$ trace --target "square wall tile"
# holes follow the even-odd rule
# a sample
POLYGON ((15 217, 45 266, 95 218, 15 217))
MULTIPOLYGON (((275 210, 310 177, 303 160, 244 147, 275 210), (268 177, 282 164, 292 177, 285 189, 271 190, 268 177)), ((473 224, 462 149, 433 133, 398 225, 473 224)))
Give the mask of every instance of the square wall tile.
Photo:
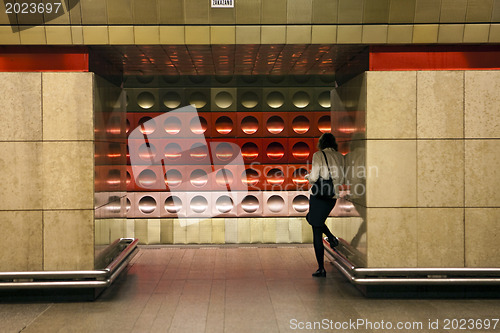
POLYGON ((71 45, 72 43, 71 27, 69 26, 46 26, 46 33, 47 43, 50 44, 67 45, 71 45))
POLYGON ((393 44, 404 44, 411 43, 413 38, 413 26, 411 25, 389 25, 388 28, 388 33, 387 42, 393 44))
POLYGON ((139 45, 146 45, 159 44, 160 38, 159 26, 134 26, 134 35, 135 43, 139 45))
POLYGON ((225 242, 225 222, 223 218, 214 218, 216 219, 212 219, 212 243, 215 244, 224 244, 225 242))
POLYGON ((466 207, 500 207, 500 179, 499 175, 500 165, 500 140, 465 140, 465 203, 466 207))
POLYGON ((93 73, 42 73, 43 95, 43 139, 63 141, 70 140, 94 140, 94 113, 93 115, 94 82, 93 73))
POLYGON ((160 44, 180 45, 185 44, 185 27, 183 26, 160 26, 160 44))
POLYGON ((210 42, 210 27, 206 26, 186 26, 185 29, 185 40, 186 44, 209 44, 210 42))
POLYGON ((464 43, 487 43, 489 38, 490 24, 466 24, 465 26, 463 40, 464 43))
POLYGON ((396 140, 368 140, 366 148, 366 201, 367 207, 416 207, 417 181, 416 141, 396 140))
POLYGON ((463 39, 464 25, 462 24, 442 24, 439 26, 438 39, 438 43, 462 43, 463 39))
POLYGON ((4 45, 17 45, 21 43, 20 38, 20 33, 12 30, 11 26, 1 26, 0 29, 0 39, 4 45))
POLYGON ((449 22, 464 22, 465 18, 467 4, 467 0, 441 0, 441 5, 440 22, 446 23, 449 22))
POLYGON ((428 43, 436 43, 437 41, 439 26, 438 24, 423 24, 421 25, 415 25, 413 29, 413 38, 412 42, 421 44, 428 43))
POLYGON ((258 26, 236 26, 236 44, 260 44, 261 38, 261 28, 258 26))
POLYGON ((362 43, 387 43, 388 29, 388 25, 365 25, 363 26, 362 43))
POLYGON ((498 112, 500 105, 500 96, 498 92, 500 88, 500 71, 465 71, 465 138, 500 138, 500 112, 498 112))
POLYGON ((416 85, 417 83, 415 71, 393 71, 391 72, 366 72, 367 82, 366 133, 368 139, 385 139, 416 138, 416 98, 417 94, 416 85))
POLYGON ((0 191, 0 210, 23 210, 42 209, 43 198, 42 191, 42 171, 40 167, 42 163, 42 144, 38 142, 0 142, 0 181, 3 190, 0 191))
POLYGON ((0 114, 0 122, 2 125, 2 131, 0 131, 0 141, 31 141, 42 140, 42 130, 41 73, 0 73, 0 104, 2 107, 0 114))
POLYGON ((45 26, 20 26, 20 38, 21 44, 26 45, 42 45, 47 43, 46 38, 45 26))
POLYGON ((110 44, 115 45, 127 45, 134 44, 134 27, 132 26, 109 26, 109 40, 110 44))
POLYGON ((264 44, 285 44, 286 40, 286 26, 262 26, 261 29, 261 43, 264 44))
POLYGON ((43 205, 44 209, 94 209, 94 144, 91 142, 44 142, 43 145, 42 177, 43 181, 43 205))
POLYGON ((418 247, 417 238, 417 208, 402 209, 386 208, 369 208, 367 212, 367 261, 368 267, 399 267, 404 268, 417 267, 417 251, 418 247))
POLYGON ((108 27, 109 26, 83 26, 83 39, 85 44, 87 45, 91 45, 93 44, 98 45, 102 45, 109 44, 108 27))
POLYGON ((500 43, 500 24, 491 24, 490 28, 489 37, 489 42, 492 43, 500 43))
POLYGON ((464 267, 464 208, 418 208, 418 267, 464 267))
POLYGON ((312 24, 312 16, 313 0, 287 0, 287 24, 312 24))
POLYGON ((313 25, 312 28, 312 35, 311 39, 312 39, 311 43, 314 44, 332 43, 336 43, 337 37, 337 27, 333 25, 313 25))
POLYGON ((418 190, 417 203, 417 207, 462 207, 464 204, 464 144, 463 140, 417 140, 417 168, 418 172, 417 185, 418 190))
POLYGON ((463 134, 464 80, 464 72, 460 71, 419 71, 417 75, 417 138, 463 138, 463 134))
POLYGON ((340 44, 346 44, 361 43, 362 37, 362 26, 360 25, 339 25, 337 28, 337 43, 340 44))
POLYGON ((173 233, 174 219, 161 219, 160 222, 160 243, 163 244, 173 244, 174 240, 173 233))
POLYGON ((261 4, 262 0, 247 0, 242 2, 238 1, 235 2, 236 20, 236 24, 240 25, 243 24, 260 24, 261 20, 261 9, 262 5, 261 4))
POLYGON ((44 227, 43 231, 44 239, 44 270, 90 270, 94 269, 94 210, 55 210, 53 211, 44 211, 43 218, 44 227))
POLYGON ((286 39, 286 43, 289 44, 310 44, 311 42, 311 26, 309 25, 298 26, 296 25, 288 25, 287 28, 286 39))
POLYGON ((211 40, 211 44, 234 44, 236 39, 236 30, 235 26, 212 26, 211 29, 211 35, 210 33, 211 40))
POLYGON ((465 208, 465 267, 500 267, 500 252, 498 249, 500 230, 500 208, 465 208))
POLYGON ((312 23, 317 24, 332 24, 337 23, 338 0, 313 0, 312 23))
POLYGON ((42 264, 43 257, 42 224, 42 211, 0 211, 0 229, 2 230, 3 242, 3 246, 5 250, 0 258, 0 271, 39 271, 43 269, 42 264))

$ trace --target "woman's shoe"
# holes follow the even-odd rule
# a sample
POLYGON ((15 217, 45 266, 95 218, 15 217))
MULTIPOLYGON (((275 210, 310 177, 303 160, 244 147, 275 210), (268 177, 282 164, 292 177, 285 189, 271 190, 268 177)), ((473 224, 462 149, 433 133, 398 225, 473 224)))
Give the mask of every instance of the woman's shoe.
POLYGON ((314 277, 326 277, 326 273, 325 269, 319 269, 314 273, 311 275, 314 277))
POLYGON ((329 243, 332 249, 335 247, 337 247, 339 245, 339 241, 338 238, 332 235, 334 237, 332 238, 328 238, 329 243))

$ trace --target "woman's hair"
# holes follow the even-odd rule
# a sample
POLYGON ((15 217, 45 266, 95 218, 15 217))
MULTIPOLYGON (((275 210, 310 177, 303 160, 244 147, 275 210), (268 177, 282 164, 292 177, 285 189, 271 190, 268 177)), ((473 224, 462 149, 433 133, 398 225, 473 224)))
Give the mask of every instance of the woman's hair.
POLYGON ((338 145, 335 138, 333 134, 329 133, 323 133, 319 139, 318 145, 318 149, 322 150, 326 148, 333 148, 334 150, 338 150, 338 145))

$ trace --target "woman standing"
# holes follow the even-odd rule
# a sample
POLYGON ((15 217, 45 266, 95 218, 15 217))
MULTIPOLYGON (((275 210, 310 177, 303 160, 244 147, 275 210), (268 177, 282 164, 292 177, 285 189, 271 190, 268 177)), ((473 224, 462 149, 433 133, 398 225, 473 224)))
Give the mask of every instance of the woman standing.
POLYGON ((309 212, 306 217, 308 223, 312 226, 313 234, 313 241, 315 253, 318 264, 318 270, 311 276, 318 277, 326 277, 326 272, 324 268, 324 249, 322 235, 325 234, 332 248, 338 245, 338 239, 333 235, 325 224, 326 219, 335 205, 338 192, 338 186, 343 183, 344 156, 337 151, 338 147, 334 136, 330 133, 325 133, 320 138, 318 144, 318 151, 314 153, 312 160, 312 168, 310 174, 306 177, 311 185, 316 183, 320 177, 324 179, 332 179, 335 190, 335 197, 327 197, 319 196, 317 191, 310 191, 309 208, 309 212))

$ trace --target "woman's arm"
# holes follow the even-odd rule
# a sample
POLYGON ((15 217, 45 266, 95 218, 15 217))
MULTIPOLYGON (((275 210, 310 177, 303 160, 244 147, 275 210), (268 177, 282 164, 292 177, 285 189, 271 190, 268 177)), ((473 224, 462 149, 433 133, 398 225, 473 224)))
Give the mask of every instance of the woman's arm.
POLYGON ((317 152, 313 154, 311 171, 307 178, 310 184, 311 184, 315 183, 318 179, 319 178, 320 168, 322 164, 320 159, 322 155, 321 156, 321 152, 317 152))

